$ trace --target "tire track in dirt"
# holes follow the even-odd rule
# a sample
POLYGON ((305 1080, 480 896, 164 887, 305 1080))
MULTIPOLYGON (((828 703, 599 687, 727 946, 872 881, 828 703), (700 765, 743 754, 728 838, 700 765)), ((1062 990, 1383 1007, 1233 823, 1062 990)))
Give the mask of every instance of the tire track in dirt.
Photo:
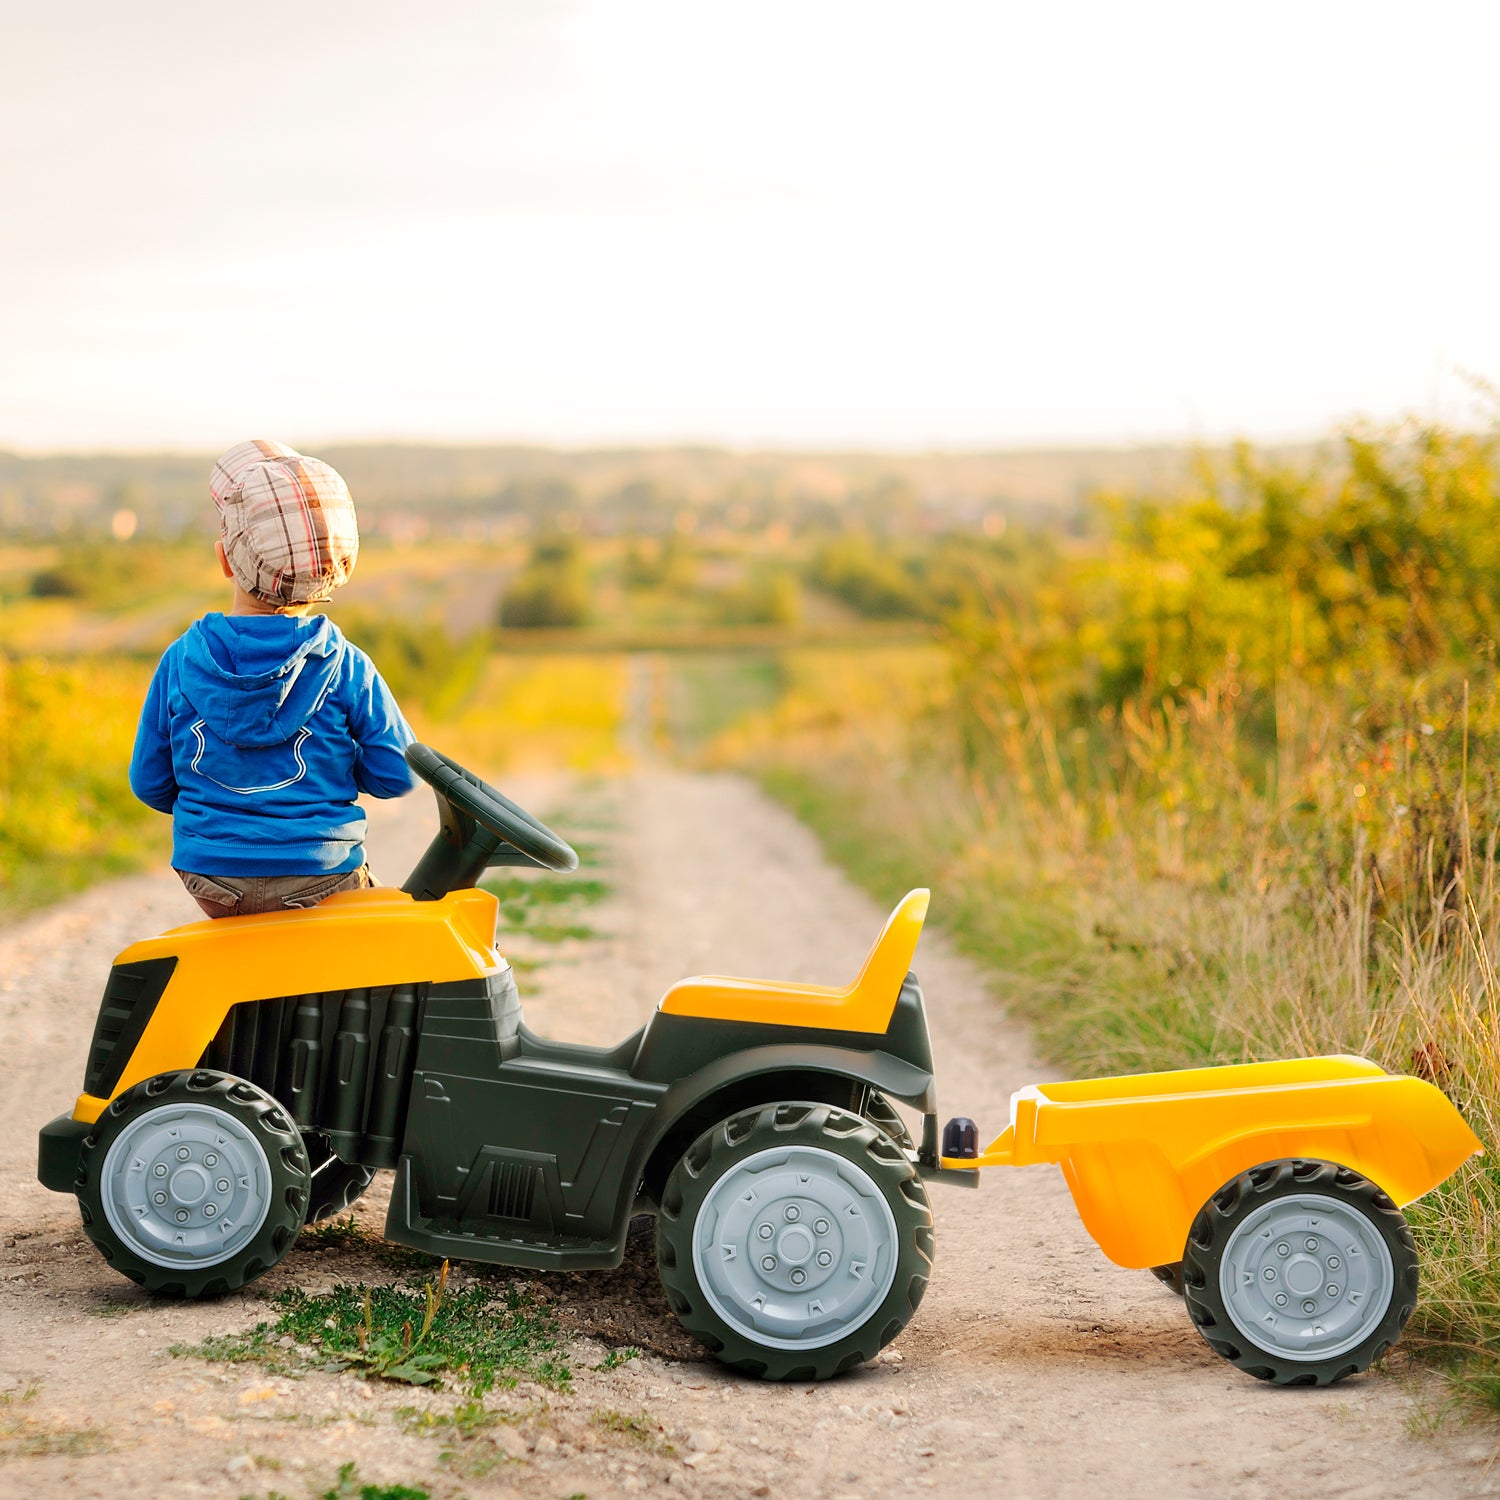
MULTIPOLYGON (((502 1436, 511 1460, 485 1475, 462 1475, 440 1461, 441 1442, 402 1430, 396 1408, 453 1399, 315 1373, 297 1382, 252 1367, 172 1359, 168 1346, 247 1326, 266 1314, 255 1289, 210 1305, 151 1304, 105 1266, 81 1233, 73 1205, 34 1182, 35 1129, 74 1098, 108 961, 127 941, 194 917, 177 881, 164 871, 108 883, 0 934, 0 1394, 41 1381, 34 1400, 0 1407, 0 1485, 7 1493, 138 1500, 175 1496, 320 1496, 350 1459, 364 1481, 426 1486, 434 1496, 683 1494, 898 1497, 917 1491, 956 1496, 1444 1496, 1495 1493, 1489 1434, 1460 1428, 1421 1441, 1407 1432, 1417 1399, 1408 1383, 1377 1372, 1322 1391, 1269 1389, 1229 1368, 1206 1348, 1175 1298, 1147 1276, 1109 1266, 1082 1230, 1057 1172, 1043 1168, 989 1174, 978 1191, 932 1187, 938 1246, 934 1279, 915 1321, 880 1361, 820 1387, 752 1384, 700 1359, 672 1320, 656 1285, 650 1235, 635 1235, 619 1271, 531 1278, 575 1336, 576 1388, 559 1397, 523 1387, 494 1398, 515 1417, 502 1436), (661 1440, 649 1447, 596 1425, 600 1410, 646 1414, 661 1440), (41 1431, 81 1435, 73 1452, 26 1452, 41 1431), (647 1352, 614 1371, 588 1370, 620 1342, 647 1352)), ((582 835, 604 843, 612 894, 589 915, 601 936, 557 949, 521 983, 532 1028, 565 1039, 609 1043, 632 1031, 672 980, 703 970, 843 983, 854 971, 886 914, 826 863, 811 835, 741 778, 651 771, 592 786, 530 780, 505 787, 568 830, 569 809, 603 809, 612 827, 582 835)), ((990 1135, 1003 1123, 1011 1090, 1047 1076, 975 971, 929 931, 915 964, 928 998, 943 1112, 973 1114, 990 1135)), ((263 1285, 323 1288, 338 1280, 389 1277, 367 1244, 296 1249, 263 1285)), ((378 873, 397 881, 431 832, 431 799, 372 808, 372 850, 378 873)), ((355 1218, 378 1234, 390 1183, 382 1173, 355 1218)))

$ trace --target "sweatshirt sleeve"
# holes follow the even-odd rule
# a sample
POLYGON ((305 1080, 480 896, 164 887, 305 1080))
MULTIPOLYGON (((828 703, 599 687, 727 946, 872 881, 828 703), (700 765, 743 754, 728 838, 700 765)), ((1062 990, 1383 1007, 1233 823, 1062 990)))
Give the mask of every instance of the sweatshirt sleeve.
POLYGON ((168 670, 169 654, 160 661, 151 681, 141 713, 129 773, 131 789, 138 799, 155 810, 171 814, 179 793, 172 762, 168 720, 168 670))
POLYGON ((354 778, 359 791, 381 798, 394 798, 405 794, 415 788, 418 779, 408 766, 402 752, 416 738, 399 709, 390 690, 368 657, 355 647, 349 652, 353 664, 349 721, 355 744, 354 778))

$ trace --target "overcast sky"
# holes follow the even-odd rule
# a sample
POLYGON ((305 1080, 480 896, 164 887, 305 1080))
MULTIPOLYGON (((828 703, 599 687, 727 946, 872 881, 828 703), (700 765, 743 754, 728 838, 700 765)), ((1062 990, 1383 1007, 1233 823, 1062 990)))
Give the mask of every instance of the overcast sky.
POLYGON ((1500 382, 1500 306, 1496 297, 1499 8, 1491 4, 974 4, 796 3, 304 0, 240 7, 78 0, 10 9, 0 42, 0 446, 221 446, 254 432, 301 441, 378 437, 956 446, 1315 432, 1355 414, 1473 417, 1466 372, 1500 382))

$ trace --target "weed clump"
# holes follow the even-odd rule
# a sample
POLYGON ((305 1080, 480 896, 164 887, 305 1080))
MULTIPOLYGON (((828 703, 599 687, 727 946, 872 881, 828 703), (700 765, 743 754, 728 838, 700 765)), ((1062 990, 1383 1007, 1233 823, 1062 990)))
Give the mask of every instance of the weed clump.
POLYGON ((503 1286, 477 1285, 449 1290, 447 1263, 419 1292, 402 1285, 337 1285, 321 1295, 292 1287, 273 1298, 279 1316, 238 1334, 211 1336, 197 1344, 172 1346, 171 1354, 218 1361, 259 1363, 281 1373, 297 1374, 307 1370, 351 1371, 368 1377, 419 1386, 437 1386, 451 1378, 476 1400, 498 1384, 512 1386, 525 1377, 553 1390, 567 1389, 573 1376, 550 1311, 512 1283, 503 1286))

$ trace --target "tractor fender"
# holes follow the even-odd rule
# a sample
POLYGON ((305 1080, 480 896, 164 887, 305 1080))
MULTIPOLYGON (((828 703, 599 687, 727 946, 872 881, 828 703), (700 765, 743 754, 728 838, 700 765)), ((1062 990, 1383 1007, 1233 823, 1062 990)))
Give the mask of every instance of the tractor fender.
POLYGON ((652 1123, 635 1145, 627 1171, 623 1174, 618 1215, 630 1213, 637 1184, 644 1182, 650 1198, 687 1146, 705 1129, 739 1109, 776 1101, 812 1098, 824 1101, 838 1083, 865 1085, 930 1114, 936 1111, 936 1094, 933 1072, 886 1053, 837 1047, 780 1044, 750 1049, 719 1058, 671 1085, 658 1101, 652 1123))

